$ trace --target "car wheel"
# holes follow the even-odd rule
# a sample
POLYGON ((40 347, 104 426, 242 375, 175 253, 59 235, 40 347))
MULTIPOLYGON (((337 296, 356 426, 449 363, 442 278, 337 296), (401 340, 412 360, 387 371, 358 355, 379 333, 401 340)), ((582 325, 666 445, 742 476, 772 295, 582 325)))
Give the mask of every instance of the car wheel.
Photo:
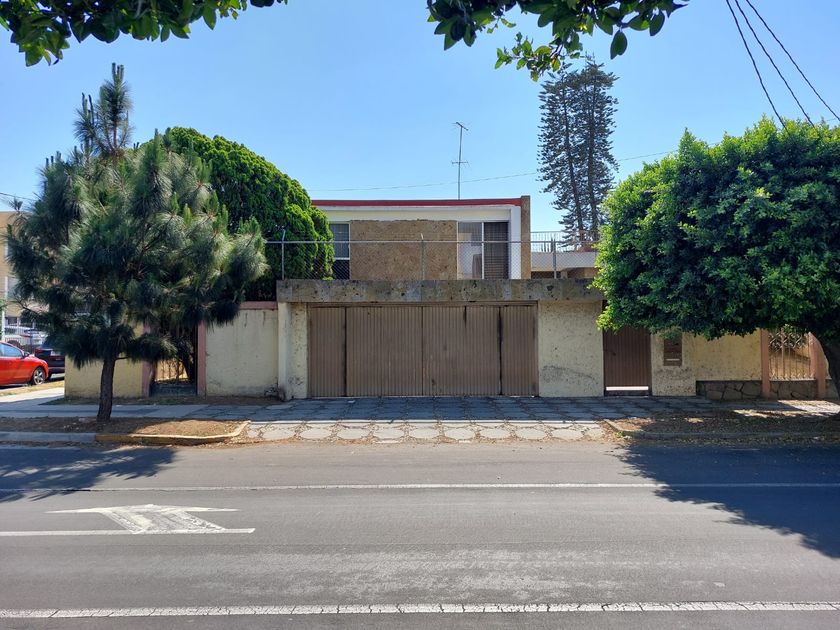
POLYGON ((46 372, 43 367, 37 366, 33 372, 30 382, 33 385, 40 385, 46 382, 46 372))

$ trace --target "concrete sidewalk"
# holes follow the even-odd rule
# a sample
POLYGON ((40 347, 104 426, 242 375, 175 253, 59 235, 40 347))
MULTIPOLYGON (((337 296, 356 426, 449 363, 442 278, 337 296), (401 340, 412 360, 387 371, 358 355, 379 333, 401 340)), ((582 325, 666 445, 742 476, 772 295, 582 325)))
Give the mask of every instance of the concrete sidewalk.
MULTIPOLYGON (((729 402, 715 402, 696 397, 639 397, 561 398, 448 397, 434 398, 409 398, 308 399, 279 403, 267 401, 265 405, 205 404, 175 405, 138 404, 113 406, 113 418, 124 418, 249 420, 255 423, 332 423, 353 421, 377 423, 407 422, 416 423, 467 422, 479 423, 486 422, 530 423, 539 422, 593 422, 601 420, 668 415, 705 415, 734 410, 794 412, 815 415, 828 415, 840 413, 840 403, 828 401, 778 401, 764 400, 729 402)), ((46 396, 13 401, 0 399, 0 418, 77 417, 95 416, 97 405, 49 404, 55 397, 46 396)))

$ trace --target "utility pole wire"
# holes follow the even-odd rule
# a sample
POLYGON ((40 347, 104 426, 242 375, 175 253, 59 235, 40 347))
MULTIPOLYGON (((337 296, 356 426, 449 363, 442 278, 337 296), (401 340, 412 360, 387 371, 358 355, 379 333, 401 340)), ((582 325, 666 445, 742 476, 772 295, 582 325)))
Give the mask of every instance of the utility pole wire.
POLYGON ((453 123, 459 127, 459 153, 457 162, 453 162, 453 164, 457 164, 458 170, 458 183, 457 188, 458 192, 457 197, 460 201, 461 197, 461 165, 468 163, 462 160, 462 146, 463 134, 464 130, 469 131, 462 123, 457 121, 453 123))
POLYGON ((771 56, 758 36, 744 11, 741 6, 739 0, 734 0, 736 7, 741 14, 748 28, 780 78, 786 87, 806 119, 812 127, 816 127, 797 97, 795 93, 771 56))
POLYGON ((835 119, 840 119, 840 115, 835 112, 824 99, 804 73, 791 54, 780 40, 761 15, 750 0, 744 0, 755 14, 772 37, 785 53, 793 65, 797 70, 807 84, 822 103, 832 114, 835 119))
POLYGON ((776 116, 784 129, 785 126, 784 121, 780 115, 765 85, 759 69, 753 56, 734 11, 731 4, 730 0, 725 0, 734 21, 742 42, 749 57, 762 89, 776 116))

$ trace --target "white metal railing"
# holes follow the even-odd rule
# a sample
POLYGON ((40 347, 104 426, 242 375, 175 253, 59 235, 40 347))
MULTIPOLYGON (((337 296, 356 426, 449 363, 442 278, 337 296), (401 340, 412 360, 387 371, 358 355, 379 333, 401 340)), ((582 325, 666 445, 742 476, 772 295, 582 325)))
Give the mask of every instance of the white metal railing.
POLYGON ((531 233, 531 251, 545 253, 555 251, 565 252, 566 251, 585 251, 593 249, 597 240, 591 231, 587 231, 584 238, 570 238, 567 234, 557 231, 537 231, 531 233))

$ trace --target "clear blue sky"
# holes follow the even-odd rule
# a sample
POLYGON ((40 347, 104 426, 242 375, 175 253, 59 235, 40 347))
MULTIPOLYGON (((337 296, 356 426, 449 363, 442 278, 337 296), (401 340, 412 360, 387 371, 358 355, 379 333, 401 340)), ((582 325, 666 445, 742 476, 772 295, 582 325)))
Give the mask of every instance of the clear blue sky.
MULTIPOLYGON (((109 74, 112 60, 125 65, 135 104, 135 139, 140 141, 169 126, 186 126, 241 142, 301 182, 313 198, 442 198, 455 197, 456 119, 470 127, 464 145, 464 180, 530 173, 537 169, 538 84, 511 68, 494 70, 495 46, 511 42, 513 31, 483 37, 471 48, 460 45, 446 52, 426 19, 425 0, 290 0, 289 5, 247 10, 238 20, 220 20, 214 32, 197 23, 190 41, 137 42, 124 38, 109 46, 92 40, 72 45, 61 63, 28 68, 4 31, 0 45, 0 191, 32 197, 45 156, 74 145, 71 124, 83 91, 92 93, 109 74), (445 185, 390 188, 441 182, 445 185)), ((623 176, 639 168, 643 160, 626 158, 671 150, 686 127, 705 140, 716 141, 726 132, 739 133, 769 110, 723 0, 696 0, 676 13, 657 37, 632 32, 627 54, 614 61, 608 59, 609 38, 599 34, 585 42, 619 79, 614 90, 619 100, 614 146, 623 176)), ((801 6, 788 0, 753 0, 832 107, 840 112, 840 83, 837 78, 840 1, 806 0, 801 6)), ((538 180, 532 175, 463 184, 463 197, 508 197, 529 194, 533 197, 533 229, 554 229, 558 218, 538 180)), ((782 115, 797 116, 795 105, 764 59, 758 58, 782 115)), ((811 114, 830 116, 799 79, 794 84, 811 114)), ((539 34, 528 19, 517 19, 518 26, 539 34)))

